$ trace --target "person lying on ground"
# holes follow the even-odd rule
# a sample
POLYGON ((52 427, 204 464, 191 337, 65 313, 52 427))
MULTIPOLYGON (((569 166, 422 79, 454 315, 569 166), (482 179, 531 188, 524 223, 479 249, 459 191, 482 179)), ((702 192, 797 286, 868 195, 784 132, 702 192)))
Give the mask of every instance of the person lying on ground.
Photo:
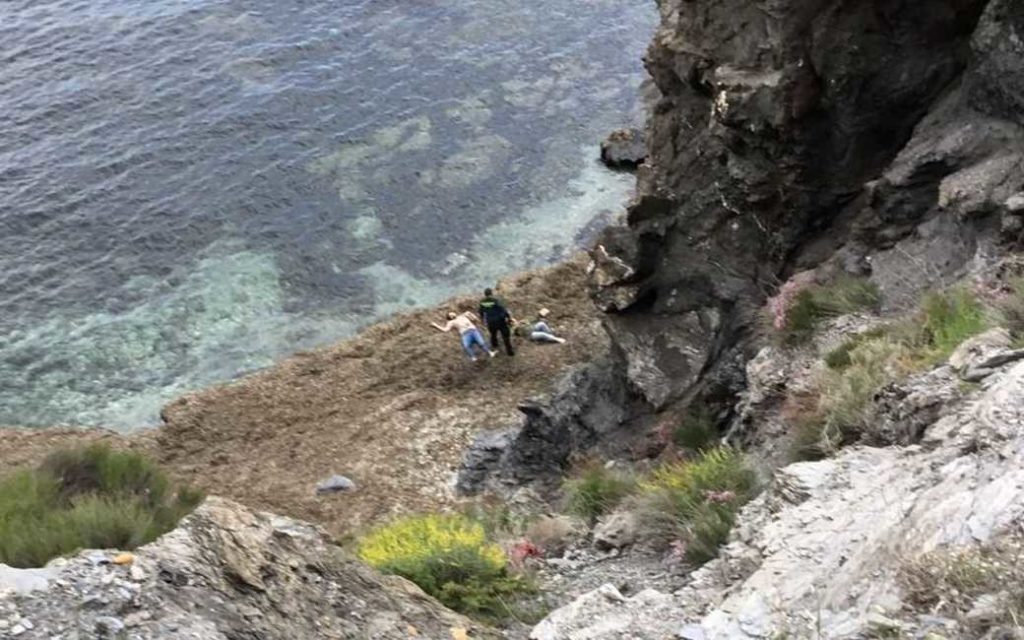
POLYGON ((547 322, 547 318, 550 312, 547 308, 543 308, 538 311, 537 318, 531 329, 529 336, 532 341, 539 342, 545 342, 563 344, 566 340, 555 335, 553 330, 547 322))
POLYGON ((504 343, 507 355, 513 356, 514 352, 511 341, 511 328, 515 322, 503 301, 495 297, 492 289, 488 288, 484 290, 484 297, 479 304, 479 312, 490 333, 491 345, 492 350, 498 350, 498 336, 500 335, 504 343))
POLYGON ((458 330, 462 346, 468 358, 474 362, 478 360, 473 346, 478 347, 482 355, 486 354, 490 357, 494 357, 495 352, 488 349, 480 330, 473 324, 479 320, 473 313, 468 311, 460 314, 450 310, 447 315, 448 322, 444 326, 432 322, 431 326, 443 332, 448 332, 454 329, 458 330))

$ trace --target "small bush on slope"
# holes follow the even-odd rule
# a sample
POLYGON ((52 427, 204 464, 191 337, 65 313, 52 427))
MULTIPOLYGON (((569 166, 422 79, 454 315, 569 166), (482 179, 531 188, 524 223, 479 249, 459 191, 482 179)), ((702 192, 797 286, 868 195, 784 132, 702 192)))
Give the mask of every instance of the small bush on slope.
POLYGON ((663 543, 676 542, 682 545, 684 558, 698 565, 716 556, 720 545, 726 540, 740 508, 753 497, 757 489, 756 477, 741 453, 725 446, 703 452, 697 459, 662 466, 653 472, 650 477, 639 484, 638 494, 633 501, 642 526, 650 538, 663 543))
POLYGON ((847 276, 836 279, 828 284, 812 284, 796 293, 779 322, 779 336, 784 345, 798 345, 810 339, 823 320, 851 313, 876 308, 880 302, 881 298, 878 287, 866 279, 847 276))
POLYGON ((131 549, 151 541, 174 526, 202 500, 201 494, 192 490, 171 491, 170 483, 156 466, 138 453, 116 452, 102 445, 94 445, 86 448, 57 451, 37 469, 18 472, 0 482, 0 562, 19 567, 41 566, 52 558, 83 548, 108 548, 131 549))
POLYGON ((918 357, 925 366, 931 366, 947 358, 964 340, 982 332, 990 326, 988 315, 984 306, 975 294, 963 288, 939 293, 932 293, 926 296, 922 302, 922 310, 923 324, 918 347, 918 357))
POLYGON ((613 468, 608 468, 596 461, 587 464, 573 477, 567 480, 563 486, 568 502, 567 506, 569 512, 588 520, 591 525, 602 515, 614 509, 635 487, 635 480, 631 475, 613 468))
POLYGON ((718 430, 712 415, 706 407, 700 406, 690 408, 686 413, 681 423, 673 430, 672 439, 676 445, 696 452, 702 451, 713 446, 719 437, 718 430))
POLYGON ((360 540, 357 553, 364 561, 383 572, 403 576, 452 609, 487 620, 499 620, 512 614, 507 601, 515 596, 533 590, 529 582, 508 572, 506 555, 500 547, 489 540, 482 525, 460 514, 429 514, 400 519, 376 529, 360 540))

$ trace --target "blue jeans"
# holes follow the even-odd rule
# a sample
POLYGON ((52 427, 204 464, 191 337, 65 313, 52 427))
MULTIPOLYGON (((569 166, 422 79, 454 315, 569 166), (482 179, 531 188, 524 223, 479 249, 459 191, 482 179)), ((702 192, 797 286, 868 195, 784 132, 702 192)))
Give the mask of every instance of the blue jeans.
POLYGON ((473 349, 473 345, 475 344, 480 347, 481 351, 486 355, 489 351, 482 335, 478 329, 475 328, 462 334, 461 339, 462 345, 466 353, 469 358, 474 358, 475 356, 473 349))

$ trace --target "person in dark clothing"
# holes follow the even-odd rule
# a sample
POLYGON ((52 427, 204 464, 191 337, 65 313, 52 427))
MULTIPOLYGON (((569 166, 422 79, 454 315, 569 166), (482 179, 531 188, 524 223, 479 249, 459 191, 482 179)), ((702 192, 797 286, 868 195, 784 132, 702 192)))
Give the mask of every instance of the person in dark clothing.
POLYGON ((488 288, 484 290, 484 297, 479 304, 479 315, 489 330, 492 349, 498 349, 498 339, 499 333, 504 343, 506 352, 509 356, 513 356, 514 352, 511 341, 511 326, 514 321, 507 308, 502 301, 494 296, 492 289, 488 288))

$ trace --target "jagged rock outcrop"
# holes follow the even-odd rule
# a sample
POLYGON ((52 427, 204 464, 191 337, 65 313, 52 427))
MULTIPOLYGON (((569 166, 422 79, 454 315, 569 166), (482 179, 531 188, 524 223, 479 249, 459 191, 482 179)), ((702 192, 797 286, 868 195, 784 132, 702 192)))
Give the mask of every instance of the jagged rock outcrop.
MULTIPOLYGON (((880 287, 885 312, 902 311, 917 303, 923 292, 990 269, 1010 245, 1017 246, 1024 237, 1024 107, 1019 91, 1024 84, 1024 4, 1018 0, 940 0, 884 2, 845 0, 660 0, 661 21, 645 63, 661 94, 647 125, 648 157, 638 171, 638 193, 623 224, 607 229, 591 253, 590 280, 593 298, 602 312, 626 396, 635 397, 615 428, 605 425, 591 431, 618 434, 648 428, 653 413, 677 414, 693 401, 709 406, 722 423, 735 422, 734 403, 747 386, 746 363, 758 352, 762 305, 783 281, 806 269, 868 276, 880 287)), ((511 442, 508 453, 537 441, 555 442, 560 460, 566 447, 601 443, 568 436, 566 421, 544 420, 543 436, 511 442)), ((572 404, 586 407, 590 401, 578 390, 568 389, 572 404)), ((523 433, 536 432, 537 421, 528 417, 523 433)))
POLYGON ((612 132, 601 144, 601 160, 611 168, 626 169, 634 169, 644 161, 647 153, 647 146, 643 131, 638 129, 621 129, 612 132))
POLYGON ((113 552, 85 551, 70 559, 54 561, 46 570, 48 584, 40 590, 36 573, 35 591, 0 591, 0 632, 23 639, 98 638, 225 640, 257 638, 282 640, 344 638, 406 639, 412 637, 438 639, 453 638, 453 630, 469 631, 471 638, 492 637, 490 632, 447 610, 410 583, 399 578, 381 576, 332 543, 321 529, 292 519, 256 512, 226 500, 210 497, 173 531, 138 550, 122 564, 112 563, 113 552))
POLYGON ((519 409, 523 416, 521 426, 479 434, 464 455, 457 479, 457 487, 461 493, 472 495, 488 489, 501 491, 507 488, 527 484, 547 485, 558 484, 574 452, 588 449, 602 443, 608 446, 628 447, 631 439, 620 430, 630 403, 620 375, 604 361, 577 367, 560 380, 550 396, 530 399, 520 404, 519 409))
MULTIPOLYGON (((947 413, 928 426, 920 445, 881 448, 857 447, 846 450, 834 459, 789 465, 778 472, 771 487, 742 511, 732 537, 720 556, 693 574, 688 585, 671 595, 649 593, 629 599, 601 598, 594 594, 552 614, 535 632, 535 637, 556 625, 562 635, 593 640, 620 638, 622 625, 637 620, 657 621, 638 628, 629 637, 639 640, 659 638, 686 630, 686 637, 713 640, 780 637, 833 639, 875 637, 880 621, 913 635, 937 624, 935 616, 919 615, 905 605, 900 575, 907 565, 928 551, 977 545, 1004 536, 1019 536, 1024 509, 1024 363, 1007 364, 984 380, 982 390, 952 405, 947 413)), ((939 620, 943 638, 965 637, 953 620, 939 620)))
POLYGON ((602 287, 599 301, 619 292, 606 325, 624 361, 632 387, 657 408, 698 395, 726 405, 743 386, 748 337, 764 297, 790 273, 829 261, 838 269, 874 275, 894 307, 916 298, 922 289, 950 281, 1018 226, 1009 213, 1011 198, 1024 187, 1020 86, 1023 81, 1022 3, 1012 0, 929 0, 925 2, 859 2, 851 0, 778 0, 752 3, 739 0, 661 0, 661 22, 645 61, 662 94, 649 125, 649 158, 639 177, 639 196, 629 212, 626 229, 611 229, 601 241, 608 253, 633 267, 628 276, 602 287))

